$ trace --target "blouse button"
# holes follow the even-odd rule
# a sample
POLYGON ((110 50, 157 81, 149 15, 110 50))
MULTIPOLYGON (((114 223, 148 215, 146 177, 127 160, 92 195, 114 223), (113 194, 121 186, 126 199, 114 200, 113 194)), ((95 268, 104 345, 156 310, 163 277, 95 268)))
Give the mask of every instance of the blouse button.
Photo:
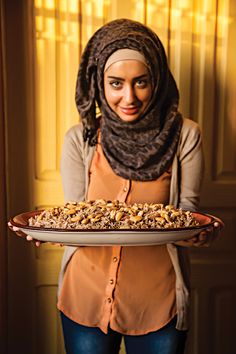
POLYGON ((108 303, 111 303, 112 301, 112 299, 111 298, 107 298, 108 303))
POLYGON ((117 262, 118 260, 118 258, 117 257, 113 257, 113 262, 117 262))
POLYGON ((123 191, 126 192, 127 191, 127 187, 124 187, 123 191))
POLYGON ((111 278, 109 281, 110 284, 113 284, 114 282, 113 278, 112 280, 111 278))

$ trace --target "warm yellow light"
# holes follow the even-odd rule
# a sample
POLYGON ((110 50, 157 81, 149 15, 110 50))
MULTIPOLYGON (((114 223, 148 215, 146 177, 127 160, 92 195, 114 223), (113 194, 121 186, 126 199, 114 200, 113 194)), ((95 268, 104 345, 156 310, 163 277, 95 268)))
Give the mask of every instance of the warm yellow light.
POLYGON ((66 21, 60 21, 60 35, 65 36, 69 35, 68 34, 68 22, 66 21))
POLYGON ((53 18, 47 18, 45 21, 45 30, 47 38, 55 39, 55 19, 53 18))
POLYGON ((190 9, 192 5, 192 0, 180 0, 182 1, 178 1, 178 7, 184 10, 186 9, 190 9))
POLYGON ((78 46, 79 41, 78 32, 78 24, 76 23, 69 23, 69 34, 68 41, 71 42, 76 43, 78 46))
POLYGON ((92 3, 91 1, 87 2, 89 1, 85 1, 85 13, 88 17, 92 16, 92 3))
POLYGON ((151 4, 149 5, 148 3, 148 7, 149 6, 153 4, 154 6, 157 5, 165 5, 167 8, 168 5, 166 0, 153 0, 151 4))
POLYGON ((216 8, 216 1, 214 0, 206 0, 208 1, 203 1, 203 6, 202 10, 204 13, 211 14, 215 12, 216 8))
POLYGON ((44 19, 43 21, 43 16, 39 15, 37 15, 35 19, 36 29, 37 32, 43 31, 43 23, 44 19))
POLYGON ((136 5, 137 12, 138 11, 143 11, 144 9, 144 4, 140 2, 139 1, 136 5))
POLYGON ((79 0, 68 0, 68 9, 70 13, 77 14, 78 12, 79 0))
POLYGON ((35 0, 35 7, 37 8, 41 8, 42 6, 42 0, 35 0))
POLYGON ((182 13, 181 9, 179 9, 173 8, 171 12, 172 12, 172 16, 175 17, 179 18, 180 16, 181 18, 182 13))
POLYGON ((96 15, 96 17, 101 18, 103 18, 103 0, 95 0, 94 2, 95 12, 94 12, 96 15))
POLYGON ((68 2, 67 0, 60 0, 59 2, 59 6, 60 12, 65 12, 66 13, 67 12, 68 2))
POLYGON ((55 9, 56 5, 54 0, 47 0, 43 3, 45 4, 45 8, 48 9, 52 9, 50 10, 55 9))

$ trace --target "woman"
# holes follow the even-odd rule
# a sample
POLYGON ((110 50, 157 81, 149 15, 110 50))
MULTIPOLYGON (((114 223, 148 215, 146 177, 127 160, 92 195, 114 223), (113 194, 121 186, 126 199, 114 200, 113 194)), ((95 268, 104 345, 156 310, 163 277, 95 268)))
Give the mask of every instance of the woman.
MULTIPOLYGON (((88 42, 81 59, 76 88, 76 102, 82 121, 67 132, 62 153, 61 171, 66 201, 75 201, 101 199, 110 200, 117 199, 128 203, 141 202, 172 204, 187 210, 197 210, 203 171, 203 163, 201 135, 198 125, 190 120, 184 119, 178 111, 179 97, 177 87, 168 67, 167 60, 162 44, 154 32, 140 23, 124 19, 119 19, 111 22, 99 29, 88 42), (96 106, 98 106, 101 114, 96 119, 96 106)), ((67 247, 64 254, 59 282, 58 305, 61 315, 66 349, 68 354, 118 354, 122 335, 124 338, 127 354, 178 354, 183 353, 188 329, 189 301, 188 246, 208 246, 216 234, 210 229, 188 241, 181 241, 176 244, 128 247, 117 246, 111 247, 67 247)), ((214 231, 218 230, 220 225, 216 222, 214 231)))
MULTIPOLYGON (((203 170, 203 162, 200 130, 196 123, 183 118, 178 111, 179 96, 175 82, 169 70, 165 53, 159 38, 149 28, 135 21, 120 19, 111 22, 99 29, 88 42, 81 59, 76 88, 76 103, 83 123, 72 127, 66 135, 62 156, 61 171, 66 201, 78 201, 86 199, 117 199, 128 203, 141 202, 155 202, 174 205, 189 210, 197 210, 203 170), (96 119, 96 104, 102 114, 96 119)), ((209 244, 214 233, 210 230, 188 241, 182 241, 175 245, 132 247, 70 247, 65 250, 60 278, 58 307, 61 312, 66 349, 68 353, 118 353, 122 334, 124 337, 127 353, 159 353, 166 354, 183 353, 188 325, 189 293, 187 257, 187 246, 201 246, 209 244)))

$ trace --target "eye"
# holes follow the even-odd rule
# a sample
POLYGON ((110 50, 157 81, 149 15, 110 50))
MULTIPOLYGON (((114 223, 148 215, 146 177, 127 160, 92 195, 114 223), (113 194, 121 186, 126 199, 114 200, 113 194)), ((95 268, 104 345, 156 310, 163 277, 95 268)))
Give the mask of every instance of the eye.
POLYGON ((149 82, 149 80, 147 79, 138 79, 135 83, 135 85, 139 88, 146 88, 148 86, 149 82))
POLYGON ((115 89, 120 89, 122 87, 122 83, 120 81, 116 80, 113 80, 109 82, 109 85, 113 86, 111 87, 115 89))

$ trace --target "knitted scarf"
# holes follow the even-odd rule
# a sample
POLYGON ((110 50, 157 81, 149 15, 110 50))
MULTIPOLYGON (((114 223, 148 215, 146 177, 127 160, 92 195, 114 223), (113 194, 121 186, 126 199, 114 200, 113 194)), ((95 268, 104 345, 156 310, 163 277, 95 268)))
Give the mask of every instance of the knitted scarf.
POLYGON ((138 22, 126 19, 119 19, 108 23, 99 29, 90 39, 82 55, 76 86, 76 104, 82 120, 83 128, 83 137, 91 146, 97 144, 97 128, 101 127, 101 143, 104 154, 113 170, 118 175, 126 179, 141 181, 148 181, 157 179, 171 164, 176 151, 182 126, 182 117, 178 110, 179 96, 175 81, 169 70, 167 60, 163 46, 160 40, 152 30, 138 22), (132 122, 125 122, 108 106, 104 93, 104 67, 109 56, 117 49, 128 48, 141 52, 146 59, 150 71, 153 91, 150 103, 145 111, 139 118, 132 122), (96 119, 96 103, 101 110, 101 119, 96 119))

